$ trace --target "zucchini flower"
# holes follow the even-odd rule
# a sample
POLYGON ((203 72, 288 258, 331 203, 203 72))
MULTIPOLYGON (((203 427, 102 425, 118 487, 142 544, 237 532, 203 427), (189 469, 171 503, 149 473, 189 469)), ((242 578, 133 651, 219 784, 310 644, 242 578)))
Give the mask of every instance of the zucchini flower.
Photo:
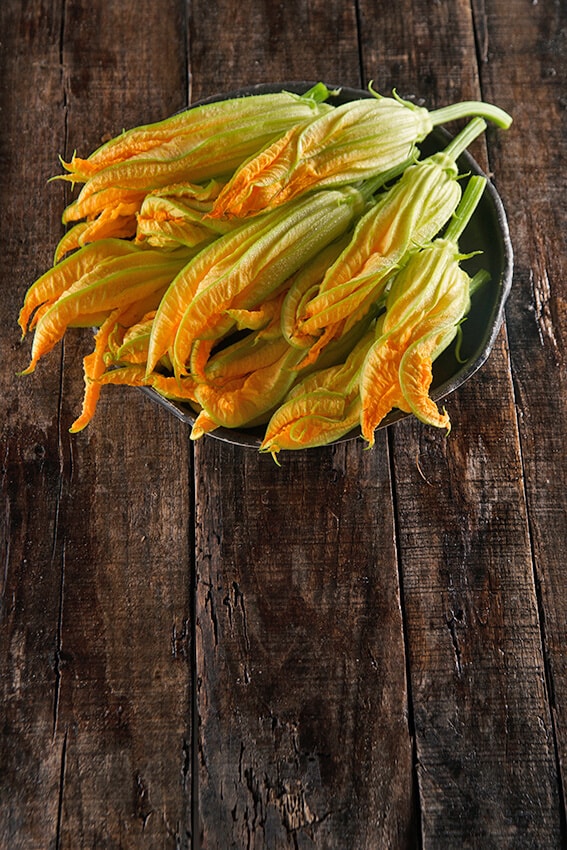
POLYGON ((139 248, 127 241, 119 239, 108 239, 85 246, 50 269, 38 278, 27 290, 18 320, 23 335, 35 326, 40 315, 54 303, 64 292, 91 273, 94 278, 105 269, 109 262, 116 263, 119 257, 128 257, 139 253, 139 248))
POLYGON ((68 327, 100 326, 116 311, 123 312, 132 307, 137 311, 155 309, 166 289, 182 267, 187 263, 190 253, 185 249, 169 252, 140 248, 118 240, 106 240, 85 247, 52 269, 31 287, 20 317, 22 329, 27 329, 30 310, 36 308, 31 362, 22 375, 33 372, 40 358, 49 352, 63 337, 68 327))
POLYGON ((367 353, 375 338, 376 330, 372 328, 364 334, 342 363, 313 372, 302 379, 291 388, 283 402, 273 414, 266 428, 265 435, 260 447, 261 452, 270 452, 275 459, 280 450, 296 450, 326 445, 346 435, 359 425, 361 409, 359 386, 360 371, 367 353))
POLYGON ((204 218, 209 211, 222 186, 218 181, 210 181, 204 186, 193 184, 180 184, 151 192, 145 196, 137 217, 136 242, 146 242, 153 247, 174 248, 180 245, 191 247, 210 241, 220 235, 234 229, 237 223, 216 221, 204 218))
MULTIPOLYGON (((118 189, 111 192, 105 192, 103 196, 105 200, 98 213, 92 215, 86 210, 83 215, 87 220, 79 222, 70 228, 63 236, 56 247, 55 256, 55 262, 59 261, 64 255, 91 242, 112 238, 124 238, 128 239, 134 236, 136 232, 137 221, 136 216, 145 194, 138 192, 127 192, 118 189)), ((64 222, 74 220, 64 215, 64 222)))
POLYGON ((243 217, 272 209, 312 189, 355 183, 408 164, 418 155, 417 146, 438 124, 468 116, 483 116, 503 127, 509 126, 512 118, 497 107, 479 102, 464 102, 439 109, 431 112, 399 97, 384 97, 370 89, 373 97, 347 102, 313 119, 306 125, 296 125, 238 168, 217 199, 211 213, 213 217, 243 217))
POLYGON ((276 407, 296 378, 294 368, 299 358, 297 350, 292 348, 282 337, 271 339, 260 339, 254 334, 220 352, 218 358, 212 357, 205 371, 205 380, 195 382, 195 399, 202 409, 192 428, 191 439, 196 440, 204 434, 220 426, 228 428, 251 427, 260 423, 265 415, 276 407))
POLYGON ((148 369, 153 370, 159 359, 168 351, 176 375, 186 374, 194 344, 206 342, 210 346, 227 334, 235 325, 241 310, 250 311, 276 294, 299 268, 348 229, 364 209, 367 199, 363 190, 346 187, 341 189, 321 191, 244 224, 206 246, 181 271, 168 289, 157 311, 149 346, 148 369))
MULTIPOLYGON (((196 439, 220 426, 228 428, 252 427, 266 422, 288 392, 295 395, 298 391, 289 390, 298 380, 297 364, 302 355, 302 351, 291 346, 281 334, 280 317, 284 292, 270 301, 265 324, 256 331, 217 351, 200 370, 191 363, 191 376, 195 382, 195 401, 202 409, 192 429, 191 438, 196 439)), ((329 346, 325 359, 329 365, 341 364, 361 339, 368 334, 370 322, 363 322, 335 346, 329 346)), ((333 376, 333 390, 337 391, 349 369, 353 370, 354 354, 347 365, 339 365, 338 369, 327 369, 329 376, 333 376)), ((303 378, 311 388, 317 378, 303 378)), ((374 332, 369 339, 374 339, 374 332)))
POLYGON ((232 172, 248 158, 295 125, 332 110, 331 106, 323 102, 331 93, 321 82, 302 96, 287 92, 237 97, 200 105, 157 123, 134 128, 110 140, 84 159, 74 156, 69 163, 61 163, 69 173, 54 177, 84 185, 77 199, 64 212, 64 223, 101 213, 110 204, 120 203, 123 196, 130 197, 133 192, 146 192, 176 182, 200 182, 232 172), (108 192, 114 192, 116 197, 110 202, 108 192))
POLYGON ((103 359, 106 366, 122 366, 138 364, 145 364, 147 360, 147 352, 152 323, 155 316, 155 309, 146 313, 134 325, 127 327, 118 323, 109 335, 107 346, 103 359))
POLYGON ((313 287, 307 298, 298 299, 296 289, 302 285, 300 280, 289 292, 287 301, 297 305, 294 325, 290 330, 289 307, 285 305, 288 338, 292 344, 310 346, 307 362, 315 362, 321 350, 332 340, 346 332, 381 299, 391 278, 416 250, 433 239, 454 213, 461 198, 457 160, 466 147, 487 127, 483 119, 474 118, 445 149, 408 167, 402 176, 359 221, 349 243, 328 269, 318 287, 313 287))
POLYGON ((371 446, 374 441, 374 430, 393 407, 412 413, 423 422, 450 430, 450 421, 447 412, 440 412, 429 396, 432 374, 432 363, 457 335, 460 324, 470 308, 470 292, 487 274, 482 272, 472 280, 459 263, 468 256, 459 253, 458 240, 476 207, 486 184, 484 177, 471 177, 455 215, 444 236, 436 239, 413 256, 395 278, 386 301, 386 310, 377 339, 369 350, 361 370, 360 393, 362 402, 361 425, 363 436, 371 446))

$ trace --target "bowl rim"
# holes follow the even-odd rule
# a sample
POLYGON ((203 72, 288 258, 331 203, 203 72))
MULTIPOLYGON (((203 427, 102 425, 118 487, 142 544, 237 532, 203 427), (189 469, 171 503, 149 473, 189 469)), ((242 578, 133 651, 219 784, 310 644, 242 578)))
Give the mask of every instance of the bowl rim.
MULTIPOLYGON (((432 389, 430 395, 433 401, 438 402, 462 386, 483 366, 491 353, 504 321, 506 303, 512 287, 514 256, 508 221, 503 202, 493 182, 468 151, 464 151, 457 161, 472 173, 485 177, 487 181, 483 199, 488 197, 493 207, 501 238, 503 262, 498 285, 498 295, 493 305, 490 325, 486 329, 482 343, 474 355, 455 374, 432 389)), ((179 111, 183 112, 208 103, 260 94, 268 94, 283 91, 301 95, 321 81, 293 81, 263 82, 241 87, 231 91, 214 94, 200 99, 179 111)), ((262 439, 257 429, 233 429, 220 426, 204 435, 226 443, 242 447, 258 449, 262 439)), ((140 387, 142 392, 173 415, 192 427, 197 415, 190 405, 164 397, 151 387, 140 387)), ((329 103, 338 99, 342 102, 374 97, 370 90, 330 83, 323 81, 331 93, 329 103)), ((379 424, 376 430, 380 430, 414 415, 394 408, 379 424)), ((335 445, 360 438, 360 428, 356 429, 326 445, 335 445)), ((441 137, 446 144, 453 136, 442 126, 436 126, 428 138, 441 137)))

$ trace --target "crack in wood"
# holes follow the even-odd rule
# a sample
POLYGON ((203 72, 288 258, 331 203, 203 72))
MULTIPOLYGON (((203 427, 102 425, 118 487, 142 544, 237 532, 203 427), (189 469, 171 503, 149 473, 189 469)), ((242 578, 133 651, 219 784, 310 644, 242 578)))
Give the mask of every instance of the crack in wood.
POLYGON ((530 280, 534 301, 534 314, 538 333, 542 346, 546 346, 546 339, 550 342, 554 350, 558 351, 558 341, 555 332, 554 324, 551 307, 552 292, 548 273, 546 267, 542 266, 537 273, 532 269, 530 272, 530 280))
MULTIPOLYGON (((55 738, 57 730, 62 682, 62 677, 63 665, 62 661, 63 653, 63 622, 65 579, 65 545, 63 545, 60 562, 61 566, 60 571, 59 604, 56 637, 56 642, 54 654, 54 686, 52 735, 55 738)), ((57 535, 59 507, 57 507, 54 534, 54 541, 53 545, 55 548, 55 539, 57 535)), ((57 501, 59 506, 59 500, 60 494, 58 493, 57 501)), ((54 556, 54 552, 52 552, 52 561, 54 556)))
POLYGON ((171 654, 174 659, 186 659, 188 656, 189 626, 189 617, 184 617, 182 621, 182 628, 178 631, 176 622, 174 622, 172 627, 171 644, 171 654))
POLYGON ((205 610, 208 610, 210 619, 212 624, 214 645, 216 648, 219 643, 219 627, 214 598, 212 585, 209 582, 207 592, 205 598, 205 610))
POLYGON ((67 750, 68 732, 66 728, 63 738, 60 762, 59 789, 56 827, 55 846, 56 850, 60 850, 61 844, 63 808, 63 803, 65 783, 66 768, 67 750))
POLYGON ((476 49, 478 64, 484 64, 488 62, 489 54, 489 39, 488 18, 484 0, 473 0, 472 5, 472 12, 476 49))
POLYGON ((150 819, 154 812, 154 809, 150 802, 149 795, 149 790, 144 781, 140 773, 136 773, 134 778, 135 782, 136 808, 135 806, 136 817, 142 821, 142 832, 144 832, 150 819))
POLYGON ((182 766, 181 768, 182 784, 185 791, 188 787, 188 783, 191 777, 191 748, 189 743, 184 736, 182 743, 182 766))
POLYGON ((462 653, 459 641, 458 631, 457 633, 458 624, 462 623, 464 615, 462 610, 459 609, 457 612, 452 612, 450 617, 446 617, 446 623, 451 639, 456 671, 459 678, 461 678, 463 673, 462 658, 462 653))

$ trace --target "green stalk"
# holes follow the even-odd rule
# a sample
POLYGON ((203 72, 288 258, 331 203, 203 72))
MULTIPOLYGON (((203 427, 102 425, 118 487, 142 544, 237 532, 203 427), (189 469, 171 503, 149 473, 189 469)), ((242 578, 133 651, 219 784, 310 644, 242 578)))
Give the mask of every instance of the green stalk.
POLYGON ((486 178, 479 175, 473 175, 470 179, 464 192, 461 200, 444 235, 444 239, 451 242, 458 243, 459 238, 469 222, 482 196, 487 182, 486 178))
POLYGON ((327 100, 330 96, 338 94, 338 90, 329 90, 327 86, 322 82, 319 82, 300 96, 303 99, 310 99, 317 103, 321 103, 327 100))
POLYGON ((452 140, 444 149, 444 153, 455 162, 458 158, 475 139, 486 129, 487 125, 483 118, 476 117, 471 120, 461 132, 456 136, 452 140))
POLYGON ((469 286, 469 293, 471 297, 477 292, 490 280, 491 276, 489 272, 485 269, 481 269, 471 278, 469 286))
POLYGON ((507 129, 512 124, 512 117, 502 109, 494 105, 478 101, 465 101, 453 104, 434 110, 429 113, 434 126, 473 115, 485 118, 503 129, 507 129))
POLYGON ((410 165, 415 164, 416 157, 412 156, 388 170, 380 173, 358 185, 356 187, 362 196, 365 202, 370 201, 375 194, 388 183, 393 181, 402 175, 410 165))

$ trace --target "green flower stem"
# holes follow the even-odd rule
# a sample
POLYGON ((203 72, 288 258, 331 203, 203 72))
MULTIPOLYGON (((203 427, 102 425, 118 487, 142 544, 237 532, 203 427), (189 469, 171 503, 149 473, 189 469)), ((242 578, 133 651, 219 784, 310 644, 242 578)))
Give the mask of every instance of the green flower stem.
POLYGON ((457 243, 460 237, 470 220, 481 198, 488 180, 480 175, 473 175, 469 180, 460 202, 446 230, 444 238, 448 241, 457 243))
POLYGON ((303 99, 310 99, 317 103, 325 102, 330 96, 338 94, 338 90, 329 90, 327 86, 322 82, 319 82, 300 96, 303 99))
POLYGON ((444 151, 454 162, 478 136, 485 131, 487 126, 485 120, 479 117, 475 117, 465 127, 447 146, 444 151))
POLYGON ((502 109, 494 105, 478 101, 462 101, 430 112, 430 116, 434 126, 473 115, 485 118, 503 129, 508 129, 512 122, 512 117, 502 109))
POLYGON ((369 202, 373 195, 390 182, 394 181, 404 173, 408 167, 416 161, 416 157, 410 157, 403 162, 388 170, 380 173, 374 177, 369 179, 358 185, 356 187, 362 196, 365 202, 369 202))
POLYGON ((485 269, 481 269, 471 278, 469 286, 469 294, 471 297, 475 294, 490 280, 491 276, 489 272, 485 269))

